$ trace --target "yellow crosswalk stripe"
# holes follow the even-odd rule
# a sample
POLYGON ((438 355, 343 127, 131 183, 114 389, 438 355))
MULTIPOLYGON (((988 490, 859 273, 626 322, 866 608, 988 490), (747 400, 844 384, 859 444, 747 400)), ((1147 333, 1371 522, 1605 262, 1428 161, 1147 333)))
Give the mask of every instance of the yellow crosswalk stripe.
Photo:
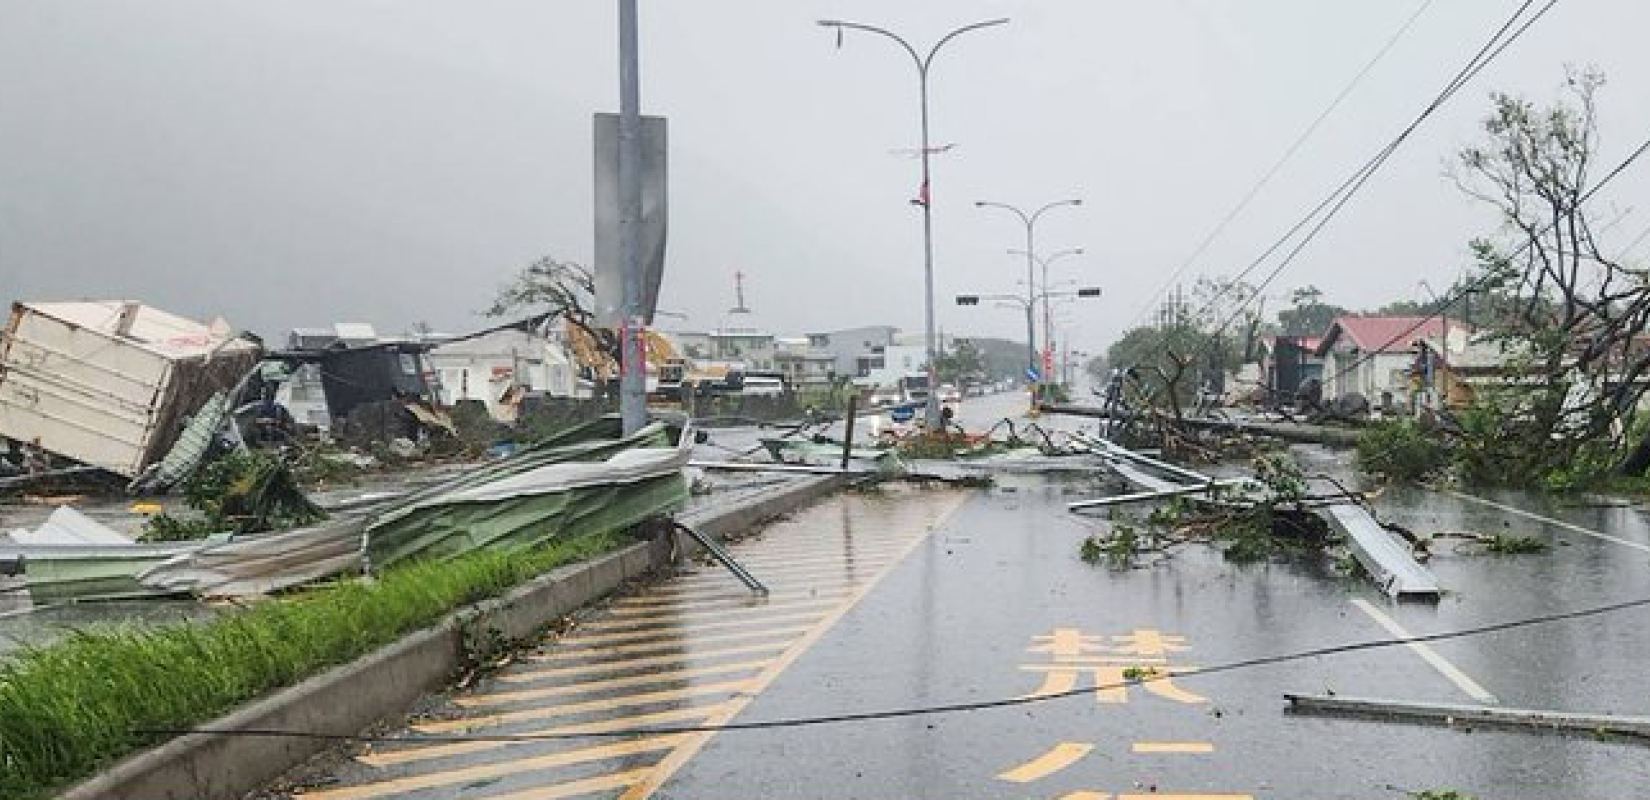
POLYGON ((716 609, 738 610, 742 609, 767 607, 774 603, 799 599, 810 599, 840 598, 846 596, 847 590, 838 589, 829 592, 799 591, 776 592, 764 597, 758 597, 747 592, 739 595, 718 596, 695 600, 686 600, 675 598, 651 598, 649 603, 633 603, 622 600, 605 609, 605 613, 615 618, 653 615, 666 611, 680 611, 685 612, 716 609))
POLYGON ((680 640, 684 637, 707 631, 718 631, 731 628, 744 628, 768 624, 788 623, 816 619, 823 613, 818 610, 767 615, 763 617, 654 628, 640 630, 590 634, 586 635, 575 632, 560 640, 559 644, 570 646, 611 643, 632 643, 651 640, 680 640))
POLYGON ((610 631, 630 629, 641 629, 651 626, 673 625, 682 626, 705 621, 735 619, 771 614, 776 611, 813 607, 827 607, 839 602, 839 598, 827 597, 823 598, 807 598, 777 602, 746 608, 704 611, 694 614, 688 614, 660 611, 650 615, 600 619, 578 625, 577 631, 610 631))
MULTIPOLYGON (((573 724, 526 732, 525 734, 548 736, 603 733, 645 728, 649 726, 691 723, 704 719, 720 710, 724 704, 717 703, 649 713, 624 715, 594 722, 573 724)), ((466 742, 450 742, 426 745, 413 745, 399 749, 366 754, 355 759, 362 764, 380 768, 394 765, 474 753, 503 748, 536 744, 532 741, 479 740, 466 742)))
POLYGON ((466 708, 493 706, 505 703, 540 700, 546 698, 679 681, 699 677, 760 669, 768 663, 767 659, 674 670, 639 675, 538 688, 480 694, 454 698, 453 703, 466 708))
POLYGON ((750 689, 753 684, 749 678, 739 680, 705 684, 678 689, 623 695, 595 700, 498 713, 460 719, 423 723, 413 726, 415 730, 426 733, 442 733, 562 717, 587 712, 629 708, 717 694, 740 694, 750 689))
MULTIPOLYGON (((891 567, 875 574, 851 596, 809 629, 794 645, 762 671, 753 681, 749 691, 731 700, 725 710, 707 719, 706 725, 718 725, 730 721, 810 647, 823 636, 891 571, 891 567)), ((643 800, 650 797, 684 765, 690 761, 714 734, 710 732, 689 734, 692 738, 670 752, 651 770, 643 781, 631 786, 620 796, 620 800, 643 800)), ((927 537, 928 532, 939 527, 960 507, 968 495, 957 493, 941 498, 942 505, 931 524, 921 525, 922 534, 911 537, 907 547, 912 550, 927 537)))
POLYGON ((632 756, 669 749, 682 742, 687 734, 669 735, 582 748, 538 757, 510 760, 394 779, 367 784, 306 792, 304 800, 359 800, 494 778, 536 770, 552 768, 608 759, 632 756))
POLYGON ((623 658, 573 666, 508 672, 494 676, 494 680, 507 683, 526 682, 620 671, 628 669, 661 666, 722 657, 765 652, 779 652, 788 646, 788 641, 781 640, 712 650, 637 658, 623 658))
POLYGON ((645 768, 617 773, 531 789, 502 795, 494 795, 480 800, 557 800, 587 794, 629 787, 643 780, 650 770, 645 768))
POLYGON ((787 638, 806 632, 810 626, 804 625, 795 625, 767 630, 744 631, 669 640, 583 648, 573 647, 577 642, 558 643, 557 649, 528 657, 527 661, 540 662, 587 658, 593 655, 612 656, 669 652, 692 653, 694 647, 709 644, 720 644, 734 641, 787 638))
MULTIPOLYGON (((751 593, 731 575, 727 575, 724 580, 684 586, 673 586, 657 588, 650 591, 650 596, 656 599, 656 603, 663 604, 684 600, 721 599, 736 597, 750 597, 751 593)), ((864 578, 838 576, 829 580, 800 581, 793 578, 778 581, 768 580, 763 581, 771 590, 776 589, 791 593, 807 590, 820 590, 853 589, 864 583, 864 578)))

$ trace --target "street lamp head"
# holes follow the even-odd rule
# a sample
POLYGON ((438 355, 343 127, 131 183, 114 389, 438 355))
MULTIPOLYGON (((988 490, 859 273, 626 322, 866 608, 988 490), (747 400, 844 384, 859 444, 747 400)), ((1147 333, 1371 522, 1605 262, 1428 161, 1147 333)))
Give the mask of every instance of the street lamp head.
POLYGON ((1074 198, 1069 201, 1070 205, 1079 206, 1083 204, 1083 200, 1080 198, 1074 198))

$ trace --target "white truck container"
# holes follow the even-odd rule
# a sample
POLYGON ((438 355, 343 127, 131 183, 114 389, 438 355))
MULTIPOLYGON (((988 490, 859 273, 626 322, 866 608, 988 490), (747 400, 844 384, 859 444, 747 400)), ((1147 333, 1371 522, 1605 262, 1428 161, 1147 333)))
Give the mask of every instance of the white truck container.
POLYGON ((129 478, 166 454, 189 416, 217 391, 233 388, 258 361, 261 349, 252 342, 236 338, 226 323, 201 324, 132 301, 16 303, 0 339, 0 435, 129 478))

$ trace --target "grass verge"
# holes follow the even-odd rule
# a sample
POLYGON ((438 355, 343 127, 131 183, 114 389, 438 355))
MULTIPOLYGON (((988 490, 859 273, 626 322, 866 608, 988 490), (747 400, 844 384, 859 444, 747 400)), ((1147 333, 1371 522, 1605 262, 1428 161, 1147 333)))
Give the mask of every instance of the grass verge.
POLYGON ((88 628, 48 646, 27 651, 0 667, 0 798, 34 798, 90 775, 120 757, 168 738, 139 730, 187 727, 207 721, 270 691, 296 683, 328 667, 347 662, 433 623, 457 608, 495 596, 553 568, 613 550, 625 540, 620 533, 582 535, 527 554, 474 553, 450 561, 414 563, 393 570, 374 582, 347 581, 233 612, 205 621, 153 629, 115 626, 88 628))

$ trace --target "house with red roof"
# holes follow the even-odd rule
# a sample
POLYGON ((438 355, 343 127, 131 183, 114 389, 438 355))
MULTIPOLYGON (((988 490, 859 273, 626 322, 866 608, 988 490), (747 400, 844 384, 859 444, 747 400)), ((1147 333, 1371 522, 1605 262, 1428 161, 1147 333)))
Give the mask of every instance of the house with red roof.
POLYGON ((1324 398, 1334 398, 1353 393, 1363 394, 1374 408, 1413 408, 1416 404, 1437 405, 1452 391, 1449 369, 1450 360, 1467 358, 1473 330, 1461 321, 1435 316, 1338 316, 1323 336, 1316 353, 1323 361, 1324 398))

